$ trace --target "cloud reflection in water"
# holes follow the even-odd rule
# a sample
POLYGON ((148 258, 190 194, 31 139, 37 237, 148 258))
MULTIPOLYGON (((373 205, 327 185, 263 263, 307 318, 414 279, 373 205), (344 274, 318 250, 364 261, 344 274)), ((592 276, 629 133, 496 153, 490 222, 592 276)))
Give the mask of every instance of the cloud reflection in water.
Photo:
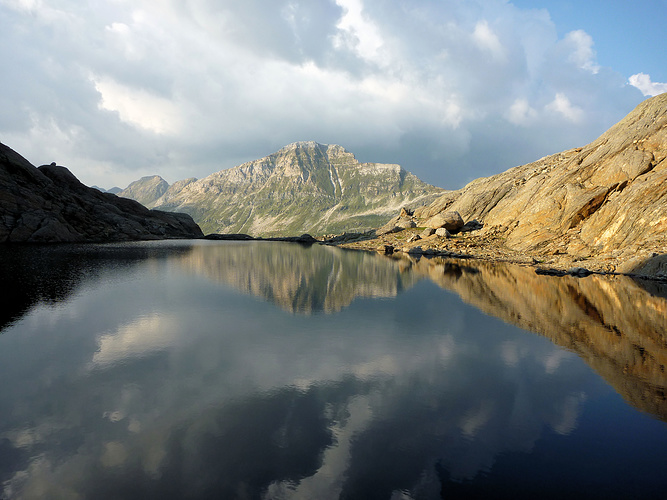
MULTIPOLYGON (((487 477, 510 457, 521 462, 525 474, 542 462, 531 454, 555 435, 567 440, 569 468, 578 469, 592 451, 579 448, 569 437, 586 442, 581 430, 586 408, 610 397, 610 389, 572 352, 482 313, 433 283, 455 289, 467 300, 495 297, 488 303, 518 318, 506 305, 515 295, 489 295, 489 276, 499 280, 503 270, 441 271, 434 280, 437 262, 400 262, 332 249, 262 244, 201 244, 185 252, 129 267, 110 282, 99 281, 69 295, 49 324, 32 320, 48 313, 41 305, 3 333, 0 359, 6 396, 0 404, 5 419, 0 428, 3 456, 12 457, 2 469, 5 496, 27 498, 59 493, 65 497, 110 498, 114 497, 343 498, 438 497, 444 484, 468 485, 487 477), (306 309, 339 313, 305 315, 306 309), (95 327, 100 311, 107 311, 100 327, 95 327), (386 284, 385 293, 368 293, 386 284)), ((609 454, 635 451, 611 434, 605 448, 609 454)), ((624 466, 621 460, 594 471, 604 479, 614 478, 624 466)), ((642 419, 647 434, 657 429, 642 419)), ((665 444, 664 428, 656 440, 665 444)), ((643 434, 634 437, 646 447, 643 434)))

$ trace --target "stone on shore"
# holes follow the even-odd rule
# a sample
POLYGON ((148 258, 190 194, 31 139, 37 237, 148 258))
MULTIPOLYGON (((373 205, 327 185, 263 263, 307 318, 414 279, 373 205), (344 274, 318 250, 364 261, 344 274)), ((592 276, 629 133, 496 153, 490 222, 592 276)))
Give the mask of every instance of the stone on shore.
POLYGON ((459 232, 464 225, 464 221, 458 211, 444 211, 434 215, 425 222, 424 225, 429 228, 436 229, 443 228, 447 229, 451 233, 459 232))

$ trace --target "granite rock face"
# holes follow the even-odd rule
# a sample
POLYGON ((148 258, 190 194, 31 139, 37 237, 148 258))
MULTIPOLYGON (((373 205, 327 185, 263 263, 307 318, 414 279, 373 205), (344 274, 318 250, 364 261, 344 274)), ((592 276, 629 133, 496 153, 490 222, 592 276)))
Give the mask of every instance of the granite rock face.
POLYGON ((414 215, 425 220, 445 211, 458 211, 465 220, 477 219, 483 226, 482 233, 502 233, 507 247, 517 250, 545 254, 567 254, 583 259, 593 256, 621 257, 628 263, 622 271, 631 271, 635 265, 667 252, 667 93, 645 100, 625 118, 588 146, 555 154, 491 177, 477 179, 458 191, 447 192, 432 204, 417 210, 414 215))
POLYGON ((85 186, 66 168, 52 164, 36 168, 20 155, 0 142, 0 242, 29 242, 40 243, 63 242, 103 242, 174 238, 198 238, 204 235, 189 215, 149 210, 139 203, 85 186))

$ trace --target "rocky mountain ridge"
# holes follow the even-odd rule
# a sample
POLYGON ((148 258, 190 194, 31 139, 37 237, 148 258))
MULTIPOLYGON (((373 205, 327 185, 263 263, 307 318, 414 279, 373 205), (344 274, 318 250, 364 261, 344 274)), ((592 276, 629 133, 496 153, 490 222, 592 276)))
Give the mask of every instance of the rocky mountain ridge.
POLYGON ((548 252, 560 251, 583 258, 596 254, 605 254, 620 250, 631 255, 643 247, 667 243, 667 93, 643 102, 625 118, 587 146, 543 158, 533 163, 512 169, 498 175, 474 181, 461 190, 446 194, 428 207, 418 211, 416 215, 425 217, 444 210, 458 211, 465 219, 477 219, 484 223, 487 231, 493 228, 503 229, 508 246, 521 250, 548 252))
POLYGON ((159 176, 147 177, 133 183, 119 194, 139 201, 151 208, 189 213, 206 233, 245 233, 255 236, 281 236, 305 233, 320 234, 373 228, 389 219, 394 212, 404 205, 417 206, 424 205, 436 199, 445 190, 426 184, 396 164, 360 163, 352 154, 339 145, 325 145, 310 141, 293 143, 266 157, 212 174, 202 179, 185 179, 170 186, 159 176))
POLYGON ((417 247, 422 250, 448 251, 453 247, 473 255, 494 249, 517 258, 527 258, 537 263, 580 266, 600 270, 654 274, 667 273, 667 93, 646 100, 596 140, 583 147, 548 156, 532 163, 516 167, 494 176, 475 180, 460 190, 447 192, 430 205, 418 209, 408 217, 398 217, 392 222, 394 226, 425 227, 431 219, 439 214, 458 213, 464 221, 477 223, 476 231, 455 236, 444 234, 420 234, 408 243, 408 237, 365 244, 397 244, 400 248, 418 253, 417 247))
POLYGON ((189 215, 148 209, 136 201, 118 197, 84 185, 67 169, 54 163, 37 168, 20 155, 0 142, 0 242, 19 242, 42 243, 65 242, 105 242, 173 238, 198 238, 204 235, 189 215))

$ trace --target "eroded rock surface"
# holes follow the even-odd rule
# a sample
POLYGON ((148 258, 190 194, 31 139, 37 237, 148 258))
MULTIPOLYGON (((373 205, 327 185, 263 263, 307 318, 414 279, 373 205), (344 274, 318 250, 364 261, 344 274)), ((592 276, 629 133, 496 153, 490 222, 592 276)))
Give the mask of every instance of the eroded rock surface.
POLYGON ((667 92, 643 102, 625 118, 589 145, 549 156, 491 177, 478 179, 459 190, 446 192, 432 204, 416 209, 411 216, 418 230, 402 229, 393 219, 391 231, 387 225, 376 232, 376 239, 345 244, 349 247, 368 250, 381 249, 388 245, 408 253, 417 253, 412 234, 419 230, 421 253, 443 255, 455 253, 491 260, 515 262, 556 269, 566 274, 568 269, 579 268, 589 271, 639 274, 667 280, 667 92), (461 215, 452 234, 425 234, 420 228, 439 228, 455 214, 461 215))
POLYGON ((544 255, 563 253, 582 259, 606 256, 612 258, 623 257, 622 271, 629 272, 656 254, 667 254, 667 104, 667 93, 643 102, 625 118, 589 145, 550 156, 491 177, 477 179, 460 190, 447 193, 430 205, 417 210, 414 215, 425 220, 444 212, 458 211, 466 221, 476 219, 485 225, 480 234, 501 232, 507 248, 544 255))

